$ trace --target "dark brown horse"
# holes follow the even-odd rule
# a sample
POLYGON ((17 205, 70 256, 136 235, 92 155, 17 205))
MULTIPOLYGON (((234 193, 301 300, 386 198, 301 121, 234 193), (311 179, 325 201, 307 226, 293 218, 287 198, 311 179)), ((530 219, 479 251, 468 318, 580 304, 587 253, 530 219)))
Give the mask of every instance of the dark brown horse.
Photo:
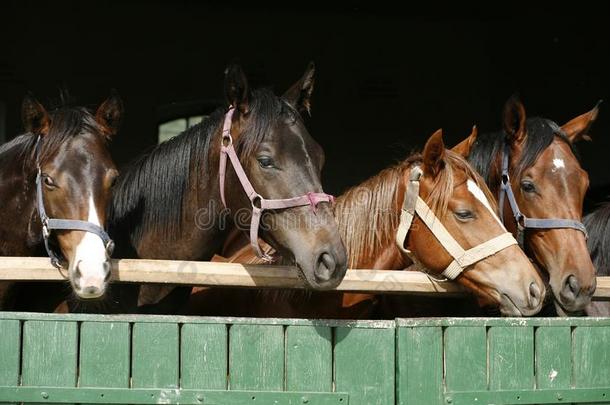
MULTIPOLYGON (((314 79, 314 68, 312 63, 303 76, 280 98, 267 89, 250 90, 245 76, 240 67, 233 65, 226 71, 225 86, 228 105, 233 107, 232 119, 224 124, 229 110, 221 107, 199 124, 157 147, 121 173, 115 187, 110 213, 111 235, 117 239, 117 256, 177 260, 208 260, 219 251, 231 230, 236 228, 247 231, 251 225, 253 205, 260 206, 265 199, 283 199, 323 192, 319 174, 325 161, 323 150, 307 131, 301 114, 309 112, 314 79), (226 209, 222 201, 219 180, 219 162, 222 145, 227 145, 228 136, 223 135, 223 125, 228 125, 240 164, 244 171, 240 179, 232 166, 228 166, 224 188, 226 209), (243 180, 246 176, 258 196, 247 197, 243 180)), ((263 214, 259 235, 297 267, 306 284, 313 289, 329 289, 337 285, 346 273, 346 254, 329 202, 304 206, 267 210, 263 214)), ((168 291, 146 285, 142 290, 140 302, 151 303, 146 311, 159 312, 174 312, 173 306, 155 305, 168 291)), ((170 294, 188 299, 190 288, 176 288, 170 294)))
MULTIPOLYGON (((610 203, 606 202, 591 213, 585 216, 583 220, 588 232, 589 237, 587 242, 591 257, 596 268, 598 276, 610 276, 610 203)), ((599 301, 595 302, 591 302, 587 307, 585 311, 588 316, 610 316, 610 302, 606 301, 599 301)))
MULTIPOLYGON (((2 209, 0 213, 0 256, 23 256, 46 255, 43 242, 43 230, 37 202, 37 177, 40 172, 42 200, 46 213, 51 218, 85 221, 98 227, 104 227, 112 183, 118 174, 108 149, 108 143, 116 133, 122 114, 122 103, 118 95, 112 95, 92 114, 85 108, 63 107, 49 112, 37 101, 28 95, 23 102, 22 113, 26 133, 0 147, 0 198, 2 209)), ((68 276, 74 292, 81 298, 97 298, 104 294, 110 272, 106 246, 97 234, 77 230, 57 230, 50 233, 49 240, 53 254, 57 254, 68 269, 68 276)), ((0 285, 0 309, 9 307, 9 292, 12 282, 0 285)))
MULTIPOLYGON (((496 203, 482 180, 459 155, 445 149, 440 130, 428 140, 422 155, 416 154, 396 166, 389 168, 338 197, 334 213, 349 254, 350 268, 402 270, 413 262, 398 249, 395 240, 403 199, 412 172, 416 166, 423 168, 420 189, 420 194, 452 236, 465 249, 472 248, 505 232, 494 210, 496 203)), ((200 289, 185 312, 229 315, 346 318, 370 317, 378 300, 374 295, 328 292, 321 294, 294 292, 253 292, 200 289)), ((514 244, 474 264, 455 279, 474 293, 481 306, 496 306, 506 315, 532 315, 541 309, 544 293, 544 284, 524 253, 514 244)), ((453 259, 428 227, 416 216, 407 238, 406 246, 429 272, 439 275, 453 259)), ((227 248, 225 253, 233 256, 228 260, 246 263, 258 262, 248 250, 236 248, 238 241, 227 248)))
MULTIPOLYGON (((588 132, 597 115, 598 107, 577 117, 560 127, 550 120, 541 118, 526 118, 525 107, 515 96, 506 103, 504 114, 504 131, 477 136, 476 131, 454 149, 468 158, 470 163, 485 179, 492 192, 498 197, 501 190, 503 156, 510 155, 508 162, 509 181, 519 209, 528 218, 567 220, 576 223, 581 222, 584 197, 589 183, 587 172, 582 168, 576 156, 574 145, 582 139, 588 139, 588 132)), ((524 229, 524 249, 550 277, 549 283, 554 296, 557 309, 560 313, 581 311, 586 307, 595 289, 595 271, 587 249, 585 233, 580 230, 568 228, 524 229)), ((507 228, 517 236, 520 231, 508 200, 504 205, 503 216, 507 228)))

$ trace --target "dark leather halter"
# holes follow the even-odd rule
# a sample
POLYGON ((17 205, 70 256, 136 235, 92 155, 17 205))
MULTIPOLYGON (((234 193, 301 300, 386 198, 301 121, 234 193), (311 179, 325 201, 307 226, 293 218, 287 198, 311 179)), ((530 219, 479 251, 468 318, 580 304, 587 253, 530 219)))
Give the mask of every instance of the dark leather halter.
POLYGON ((81 220, 49 218, 47 214, 44 206, 42 184, 42 173, 39 160, 41 137, 38 137, 36 144, 36 157, 37 175, 36 180, 37 208, 42 224, 42 232, 45 248, 52 264, 56 268, 61 269, 62 255, 55 252, 49 242, 51 231, 56 230, 68 230, 88 232, 97 235, 102 241, 105 247, 108 257, 110 257, 114 248, 114 243, 107 233, 99 226, 90 222, 81 220))
MULTIPOLYGON (((517 226, 517 240, 522 248, 524 244, 524 234, 526 229, 553 229, 566 228, 578 230, 584 234, 586 239, 588 236, 585 226, 579 221, 572 219, 544 218, 530 218, 521 212, 519 208, 510 183, 509 171, 510 151, 510 145, 506 143, 504 149, 502 159, 502 176, 499 199, 500 218, 503 219, 503 209, 505 197, 508 201, 517 226)), ((548 121, 553 130, 557 134, 562 134, 561 128, 555 123, 548 121)))

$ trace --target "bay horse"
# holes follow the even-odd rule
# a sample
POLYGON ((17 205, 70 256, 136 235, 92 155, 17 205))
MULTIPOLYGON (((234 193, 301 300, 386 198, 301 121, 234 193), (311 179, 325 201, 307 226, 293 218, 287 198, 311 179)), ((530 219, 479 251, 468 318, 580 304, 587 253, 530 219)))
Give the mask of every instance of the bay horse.
POLYGON ((503 131, 478 135, 476 131, 454 148, 457 152, 468 158, 471 165, 481 174, 492 191, 501 200, 506 201, 501 208, 504 223, 522 244, 526 252, 549 276, 549 285, 553 293, 555 306, 559 313, 575 313, 584 309, 589 303, 596 286, 595 270, 587 249, 586 232, 581 222, 584 198, 589 184, 588 174, 580 165, 575 148, 577 141, 590 139, 588 133, 597 116, 598 106, 560 126, 546 118, 527 118, 524 106, 517 97, 513 95, 505 104, 503 116, 504 127, 503 131))
MULTIPOLYGON (((109 254, 111 249, 111 242, 102 228, 106 221, 106 208, 110 198, 111 187, 118 173, 109 152, 108 144, 117 132, 123 112, 123 105, 119 96, 114 93, 99 106, 94 114, 82 107, 62 107, 49 111, 31 95, 26 96, 22 105, 22 118, 26 132, 0 147, 0 200, 3 208, 0 212, 0 256, 31 256, 48 254, 56 267, 66 267, 73 292, 81 299, 95 299, 104 295, 110 274, 109 254)), ((0 283, 0 309, 11 308, 14 282, 0 283)))
MULTIPOLYGON (((310 288, 322 290, 333 288, 343 279, 347 266, 347 257, 331 208, 333 198, 323 193, 320 176, 324 161, 324 152, 305 127, 302 114, 309 114, 314 82, 314 67, 312 62, 301 77, 281 98, 264 88, 251 90, 243 70, 237 65, 230 65, 225 72, 225 94, 228 107, 219 108, 203 121, 170 140, 159 145, 122 172, 115 186, 109 213, 111 235, 117 238, 118 256, 154 259, 187 260, 208 260, 218 252, 232 229, 249 231, 252 247, 258 254, 258 234, 297 267, 299 274, 310 288)), ((141 288, 140 303, 147 303, 145 312, 174 312, 174 303, 188 297, 191 288, 166 289, 148 285, 141 288)))
MULTIPOLYGON (((594 211, 584 217, 583 222, 587 229, 589 237, 587 241, 588 248, 598 276, 610 276, 610 203, 606 202, 600 206, 594 211)), ((587 307, 585 311, 588 316, 602 316, 606 317, 610 316, 610 302, 606 301, 591 302, 587 307)))
MULTIPOLYGON (((495 211, 496 203, 480 176, 474 172, 462 157, 445 149, 440 129, 429 138, 422 154, 415 154, 393 167, 388 168, 337 198, 334 213, 349 256, 350 268, 402 270, 415 260, 430 273, 439 276, 454 262, 446 243, 441 242, 428 223, 421 218, 427 214, 417 210, 405 239, 400 237, 396 243, 397 230, 401 227, 401 214, 404 202, 414 185, 413 174, 421 168, 419 195, 435 215, 434 226, 444 226, 452 239, 464 249, 481 248, 485 243, 506 232, 495 211)), ((371 317, 378 302, 373 294, 356 294, 333 292, 311 293, 296 291, 233 291, 230 295, 227 289, 200 289, 183 312, 214 315, 349 318, 371 317)), ((512 243, 462 268, 455 280, 473 292, 481 306, 497 306, 504 315, 525 316, 535 314, 540 310, 545 292, 544 282, 513 239, 512 243)), ((250 251, 240 247, 237 241, 224 249, 230 261, 249 263, 259 262, 250 251)))

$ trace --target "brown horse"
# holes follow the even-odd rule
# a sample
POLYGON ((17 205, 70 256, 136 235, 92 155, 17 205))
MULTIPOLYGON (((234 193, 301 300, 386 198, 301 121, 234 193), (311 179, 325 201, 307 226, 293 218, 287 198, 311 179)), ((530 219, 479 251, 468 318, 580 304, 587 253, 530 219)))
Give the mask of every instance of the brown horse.
MULTIPOLYGON (((92 114, 85 108, 64 107, 48 112, 40 103, 29 95, 23 100, 22 113, 26 133, 0 147, 0 200, 3 208, 0 212, 0 256, 29 256, 45 254, 43 228, 40 211, 40 203, 48 217, 67 220, 68 225, 78 223, 93 230, 83 230, 63 229, 53 231, 48 235, 49 253, 53 259, 57 257, 68 269, 68 275, 73 290, 78 297, 87 299, 100 297, 105 291, 109 275, 108 251, 100 236, 95 232, 105 224, 107 205, 110 199, 111 186, 118 173, 109 153, 108 144, 117 131, 123 109, 120 98, 113 94, 92 114), (37 202, 37 194, 41 194, 41 202, 37 202)), ((0 285, 0 308, 10 307, 9 292, 12 282, 0 285)))
MULTIPOLYGON (((398 247, 395 241, 403 200, 412 171, 417 167, 423 168, 420 187, 420 194, 455 240, 465 249, 479 245, 505 232, 494 210, 495 202, 482 180, 459 155, 445 149, 440 130, 428 140, 422 155, 416 154, 394 167, 389 168, 361 184, 349 190, 337 199, 334 213, 349 254, 350 268, 385 269, 400 270, 410 265, 411 261, 398 247)), ((251 292, 235 291, 232 295, 226 290, 200 289, 185 312, 228 315, 353 318, 371 316, 376 300, 374 295, 333 293, 317 294, 304 294, 300 292, 251 292)), ((540 310, 544 295, 544 284, 524 253, 514 244, 473 264, 455 279, 475 294, 480 305, 499 307, 504 315, 533 315, 540 310)), ((406 246, 427 271, 440 275, 452 261, 452 256, 417 215, 406 238, 406 246)), ((238 242, 227 248, 226 254, 233 254, 231 261, 250 263, 257 261, 249 251, 235 248, 238 242)))
MULTIPOLYGON (((310 203, 309 199, 323 198, 320 174, 324 161, 323 150, 307 131, 301 114, 309 112, 314 79, 314 68, 312 63, 303 76, 280 98, 267 89, 250 90, 245 75, 238 65, 227 68, 225 79, 226 96, 229 107, 219 108, 201 123, 157 147, 121 173, 114 190, 110 213, 110 231, 117 240, 118 256, 125 257, 183 260, 208 260, 219 251, 231 230, 235 228, 258 232, 254 211, 274 205, 263 213, 260 236, 296 266, 308 286, 320 290, 333 288, 343 279, 347 266, 346 254, 328 199, 310 203), (221 155, 234 143, 236 152, 227 164, 226 181, 222 171, 221 155), (293 202, 300 199, 308 201, 295 207, 293 202)), ((170 293, 177 301, 167 299, 167 290, 147 286, 142 289, 140 303, 148 303, 145 312, 174 312, 175 303, 189 296, 191 288, 175 288, 170 293)))
POLYGON ((583 139, 589 139, 588 132, 597 115, 598 107, 573 119, 561 127, 549 120, 540 118, 526 118, 525 107, 515 96, 508 100, 504 110, 504 132, 477 135, 476 131, 454 149, 467 158, 473 167, 483 176, 494 195, 499 196, 501 192, 503 156, 507 156, 508 179, 517 205, 523 215, 516 222, 514 210, 508 200, 504 205, 503 216, 507 228, 516 235, 524 233, 523 248, 550 277, 549 284, 554 296, 557 309, 559 313, 581 311, 588 304, 595 289, 595 270, 587 249, 586 236, 583 230, 560 227, 523 229, 523 221, 553 219, 566 220, 577 225, 581 222, 584 197, 589 183, 588 176, 579 163, 574 148, 575 143, 583 139))

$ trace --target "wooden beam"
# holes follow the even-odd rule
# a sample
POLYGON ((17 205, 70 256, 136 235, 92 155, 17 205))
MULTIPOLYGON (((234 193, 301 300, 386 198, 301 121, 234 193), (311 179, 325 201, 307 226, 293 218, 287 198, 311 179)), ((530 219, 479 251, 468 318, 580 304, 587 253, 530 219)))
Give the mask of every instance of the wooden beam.
MULTIPOLYGON (((113 280, 119 282, 142 283, 153 283, 229 287, 292 288, 304 288, 303 282, 298 276, 296 268, 287 266, 249 265, 232 263, 133 259, 112 259, 113 280)), ((356 292, 427 294, 462 294, 465 290, 455 282, 433 280, 423 273, 411 271, 359 270, 349 270, 337 290, 356 292)), ((65 274, 51 266, 47 258, 37 257, 1 257, 0 262, 0 280, 29 281, 65 281, 65 274)), ((600 299, 610 299, 610 277, 598 277, 595 298, 600 299)))

